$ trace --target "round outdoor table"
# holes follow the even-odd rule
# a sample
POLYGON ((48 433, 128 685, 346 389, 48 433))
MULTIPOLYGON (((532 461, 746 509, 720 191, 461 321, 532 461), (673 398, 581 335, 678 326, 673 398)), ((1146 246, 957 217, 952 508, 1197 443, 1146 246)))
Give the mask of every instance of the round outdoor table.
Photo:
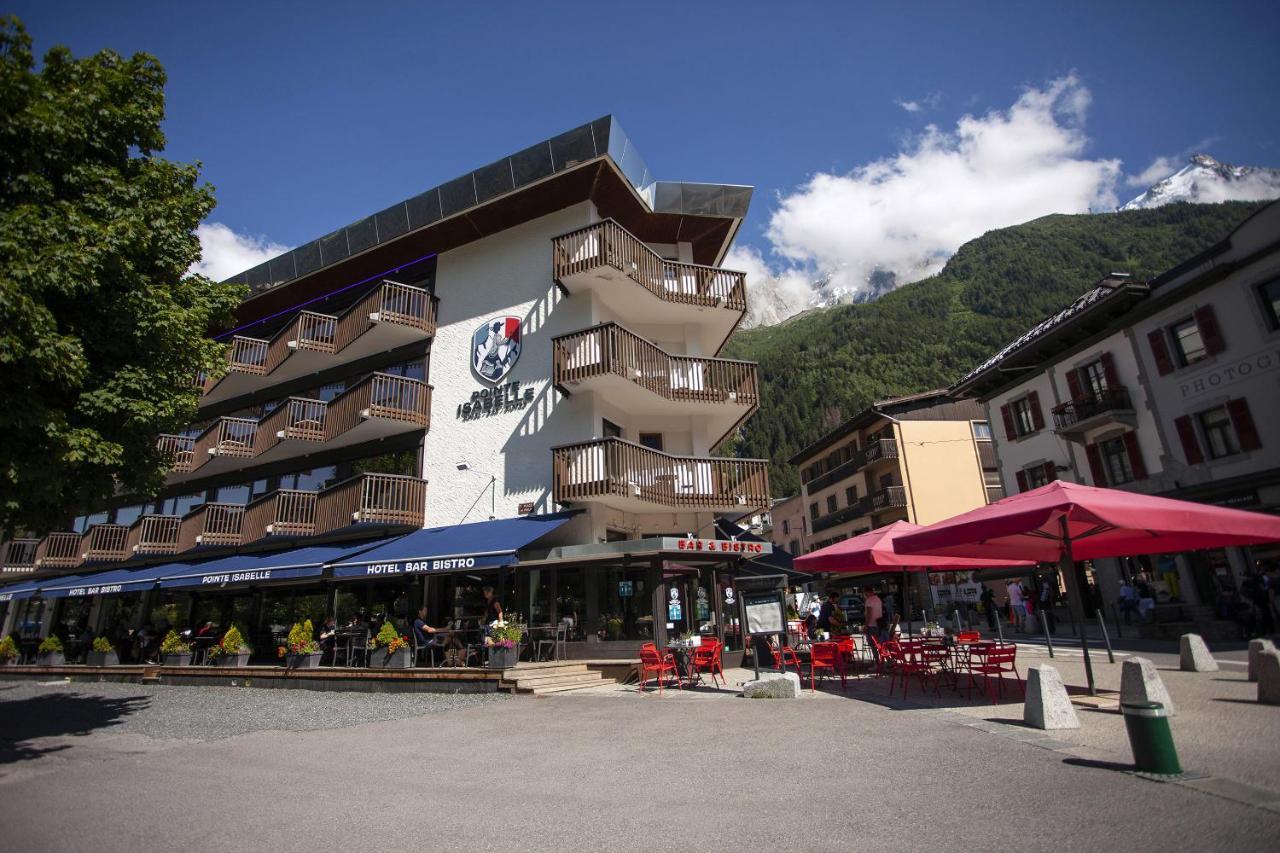
POLYGON ((676 662, 678 675, 690 686, 695 686, 701 683, 700 673, 693 666, 693 655, 698 646, 676 645, 669 645, 668 650, 673 656, 676 662))

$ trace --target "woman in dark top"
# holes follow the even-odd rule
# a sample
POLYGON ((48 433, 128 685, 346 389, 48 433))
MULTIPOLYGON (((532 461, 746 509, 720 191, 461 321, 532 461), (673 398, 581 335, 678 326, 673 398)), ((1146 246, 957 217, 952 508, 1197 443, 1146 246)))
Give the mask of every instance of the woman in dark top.
POLYGON ((494 622, 503 620, 503 608, 501 603, 496 597, 493 586, 485 586, 482 590, 483 595, 486 602, 486 607, 484 621, 485 625, 489 625, 494 622))

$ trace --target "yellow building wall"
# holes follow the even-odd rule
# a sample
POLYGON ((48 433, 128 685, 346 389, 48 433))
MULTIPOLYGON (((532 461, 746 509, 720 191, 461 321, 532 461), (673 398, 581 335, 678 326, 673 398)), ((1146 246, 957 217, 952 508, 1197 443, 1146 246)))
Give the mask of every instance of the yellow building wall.
POLYGON ((986 494, 982 472, 970 421, 900 421, 896 427, 898 437, 903 480, 906 487, 911 520, 916 524, 927 525, 986 504, 986 494))

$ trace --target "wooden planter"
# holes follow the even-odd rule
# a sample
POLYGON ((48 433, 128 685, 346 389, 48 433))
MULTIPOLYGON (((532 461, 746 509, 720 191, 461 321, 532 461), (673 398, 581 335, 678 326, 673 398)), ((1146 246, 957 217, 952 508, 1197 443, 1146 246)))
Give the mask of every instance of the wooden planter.
POLYGON ((369 649, 369 668, 398 669, 409 668, 412 664, 412 652, 407 646, 389 654, 384 648, 369 649))
POLYGON ((320 660, 322 656, 321 652, 304 654, 286 654, 285 658, 287 669, 305 669, 318 668, 320 664, 320 660))
POLYGON ((187 666, 191 664, 192 655, 189 651, 185 653, 166 653, 162 655, 162 663, 164 666, 175 667, 187 666))
POLYGON ((44 652, 37 654, 36 661, 36 665, 41 666, 64 666, 66 662, 64 652, 44 652))
POLYGON ((87 656, 86 665, 99 667, 114 666, 119 665, 118 653, 114 650, 107 652, 88 651, 87 656))

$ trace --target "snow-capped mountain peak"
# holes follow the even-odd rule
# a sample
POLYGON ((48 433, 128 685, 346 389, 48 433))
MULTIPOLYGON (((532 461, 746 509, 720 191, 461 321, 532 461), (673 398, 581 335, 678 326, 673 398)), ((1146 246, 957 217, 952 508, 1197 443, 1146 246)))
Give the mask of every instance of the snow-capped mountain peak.
POLYGON ((1191 156, 1187 165, 1172 175, 1158 182, 1118 209, 1125 210, 1151 208, 1174 202, 1212 203, 1239 200, 1265 200, 1280 198, 1280 169, 1248 166, 1237 166, 1221 162, 1206 154, 1199 153, 1191 156))

